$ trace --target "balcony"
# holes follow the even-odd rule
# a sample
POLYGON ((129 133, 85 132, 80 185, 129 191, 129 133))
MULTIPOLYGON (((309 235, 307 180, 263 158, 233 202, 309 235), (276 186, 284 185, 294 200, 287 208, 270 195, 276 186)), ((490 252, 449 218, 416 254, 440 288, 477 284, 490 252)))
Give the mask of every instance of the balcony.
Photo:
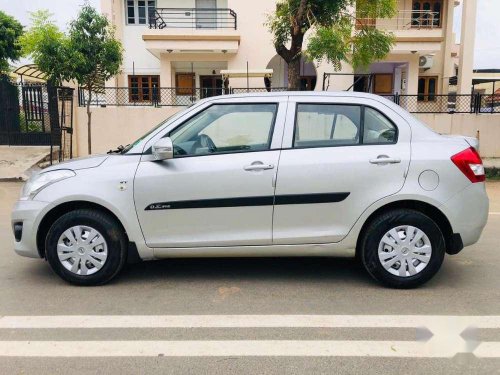
POLYGON ((402 10, 397 13, 395 17, 388 19, 383 19, 363 18, 359 19, 362 24, 358 24, 356 28, 366 27, 375 27, 378 29, 392 32, 396 38, 396 42, 391 52, 397 54, 406 54, 417 50, 420 54, 427 53, 435 53, 441 49, 441 43, 444 37, 443 20, 443 15, 441 12, 425 10, 402 10))
POLYGON ((149 18, 149 27, 143 31, 142 38, 146 47, 151 53, 159 58, 163 53, 174 54, 219 54, 228 55, 237 53, 240 41, 240 36, 237 30, 237 14, 230 8, 156 8, 149 18))
POLYGON ((184 29, 208 29, 210 30, 225 29, 237 30, 237 14, 231 9, 225 8, 156 8, 154 14, 150 16, 149 23, 149 29, 156 29, 179 28, 184 29))
POLYGON ((442 25, 442 20, 440 12, 421 10, 403 10, 398 12, 395 17, 388 19, 382 19, 364 18, 358 19, 366 26, 371 27, 375 27, 382 30, 390 31, 413 30, 424 30, 441 29, 442 25))

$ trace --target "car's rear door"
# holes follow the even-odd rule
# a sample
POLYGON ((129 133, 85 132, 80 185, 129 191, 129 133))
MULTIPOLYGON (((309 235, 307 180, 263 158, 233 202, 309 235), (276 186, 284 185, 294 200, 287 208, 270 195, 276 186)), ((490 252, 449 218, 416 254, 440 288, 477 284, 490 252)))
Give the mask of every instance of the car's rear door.
POLYGON ((272 219, 274 192, 274 180, 278 163, 286 113, 287 97, 240 98, 216 100, 186 120, 180 120, 179 124, 166 134, 173 140, 175 156, 171 160, 153 161, 147 157, 139 164, 134 183, 134 194, 137 213, 148 247, 193 247, 259 245, 272 243, 272 219), (209 149, 206 144, 208 138, 215 144, 216 150, 209 149))
POLYGON ((410 146, 411 132, 408 123, 399 115, 384 104, 372 99, 349 97, 303 96, 290 96, 282 151, 278 168, 273 226, 273 244, 323 243, 338 242, 344 238, 365 209, 377 200, 397 192, 403 187, 410 160, 410 146))

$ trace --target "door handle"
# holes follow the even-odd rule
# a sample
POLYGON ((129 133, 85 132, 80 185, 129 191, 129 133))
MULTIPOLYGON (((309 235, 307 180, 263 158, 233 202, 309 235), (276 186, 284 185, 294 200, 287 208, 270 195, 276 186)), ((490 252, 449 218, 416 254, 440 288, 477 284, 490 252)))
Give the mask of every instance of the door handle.
POLYGON ((386 155, 380 155, 375 159, 370 159, 369 163, 374 164, 384 165, 387 164, 394 164, 401 163, 401 159, 399 158, 392 158, 386 155))
POLYGON ((264 164, 261 162, 255 162, 250 165, 245 166, 243 169, 246 171, 256 171, 273 169, 274 167, 274 165, 270 164, 264 164))

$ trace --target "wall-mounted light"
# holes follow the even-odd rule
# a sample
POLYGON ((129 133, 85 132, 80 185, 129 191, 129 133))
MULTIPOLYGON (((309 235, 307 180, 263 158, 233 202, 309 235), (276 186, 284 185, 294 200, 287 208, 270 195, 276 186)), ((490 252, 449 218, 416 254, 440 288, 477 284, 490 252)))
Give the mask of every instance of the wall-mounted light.
POLYGON ((221 50, 222 53, 226 54, 228 51, 225 49, 221 50))
POLYGON ((169 54, 173 52, 173 49, 167 49, 167 51, 169 54))

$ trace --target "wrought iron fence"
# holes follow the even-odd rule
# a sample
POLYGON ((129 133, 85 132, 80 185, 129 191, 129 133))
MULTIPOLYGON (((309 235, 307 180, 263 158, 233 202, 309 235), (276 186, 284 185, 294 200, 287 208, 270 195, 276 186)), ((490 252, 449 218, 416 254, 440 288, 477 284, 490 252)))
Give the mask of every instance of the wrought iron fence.
MULTIPOLYGON (((287 87, 265 88, 206 88, 154 87, 139 88, 129 87, 105 87, 92 92, 90 96, 90 105, 103 107, 110 106, 188 106, 202 99, 215 96, 231 94, 246 93, 287 91, 287 87)), ((86 106, 89 99, 89 91, 79 87, 78 92, 78 102, 79 106, 86 106)))
POLYGON ((154 29, 177 28, 206 29, 237 29, 237 14, 231 9, 225 8, 156 8, 154 13, 149 17, 149 28, 154 29))
POLYGON ((478 95, 477 105, 476 109, 477 113, 500 113, 500 94, 493 94, 491 95, 485 94, 478 95))
POLYGON ((422 94, 416 95, 396 95, 394 101, 397 104, 404 108, 408 111, 414 113, 474 113, 476 97, 475 95, 460 95, 454 94, 442 95, 432 94, 428 95, 422 94))
MULTIPOLYGON (((200 100, 208 97, 231 94, 279 92, 288 91, 287 87, 219 88, 209 88, 151 87, 147 88, 117 87, 106 87, 92 93, 90 104, 94 106, 154 106, 158 107, 165 106, 188 106, 200 100)), ((451 93, 447 95, 428 94, 406 95, 400 94, 380 95, 412 113, 475 113, 479 114, 500 113, 500 95, 471 94, 467 95, 459 95, 451 93)), ((89 91, 78 88, 78 102, 80 106, 85 106, 89 98, 89 91)))

